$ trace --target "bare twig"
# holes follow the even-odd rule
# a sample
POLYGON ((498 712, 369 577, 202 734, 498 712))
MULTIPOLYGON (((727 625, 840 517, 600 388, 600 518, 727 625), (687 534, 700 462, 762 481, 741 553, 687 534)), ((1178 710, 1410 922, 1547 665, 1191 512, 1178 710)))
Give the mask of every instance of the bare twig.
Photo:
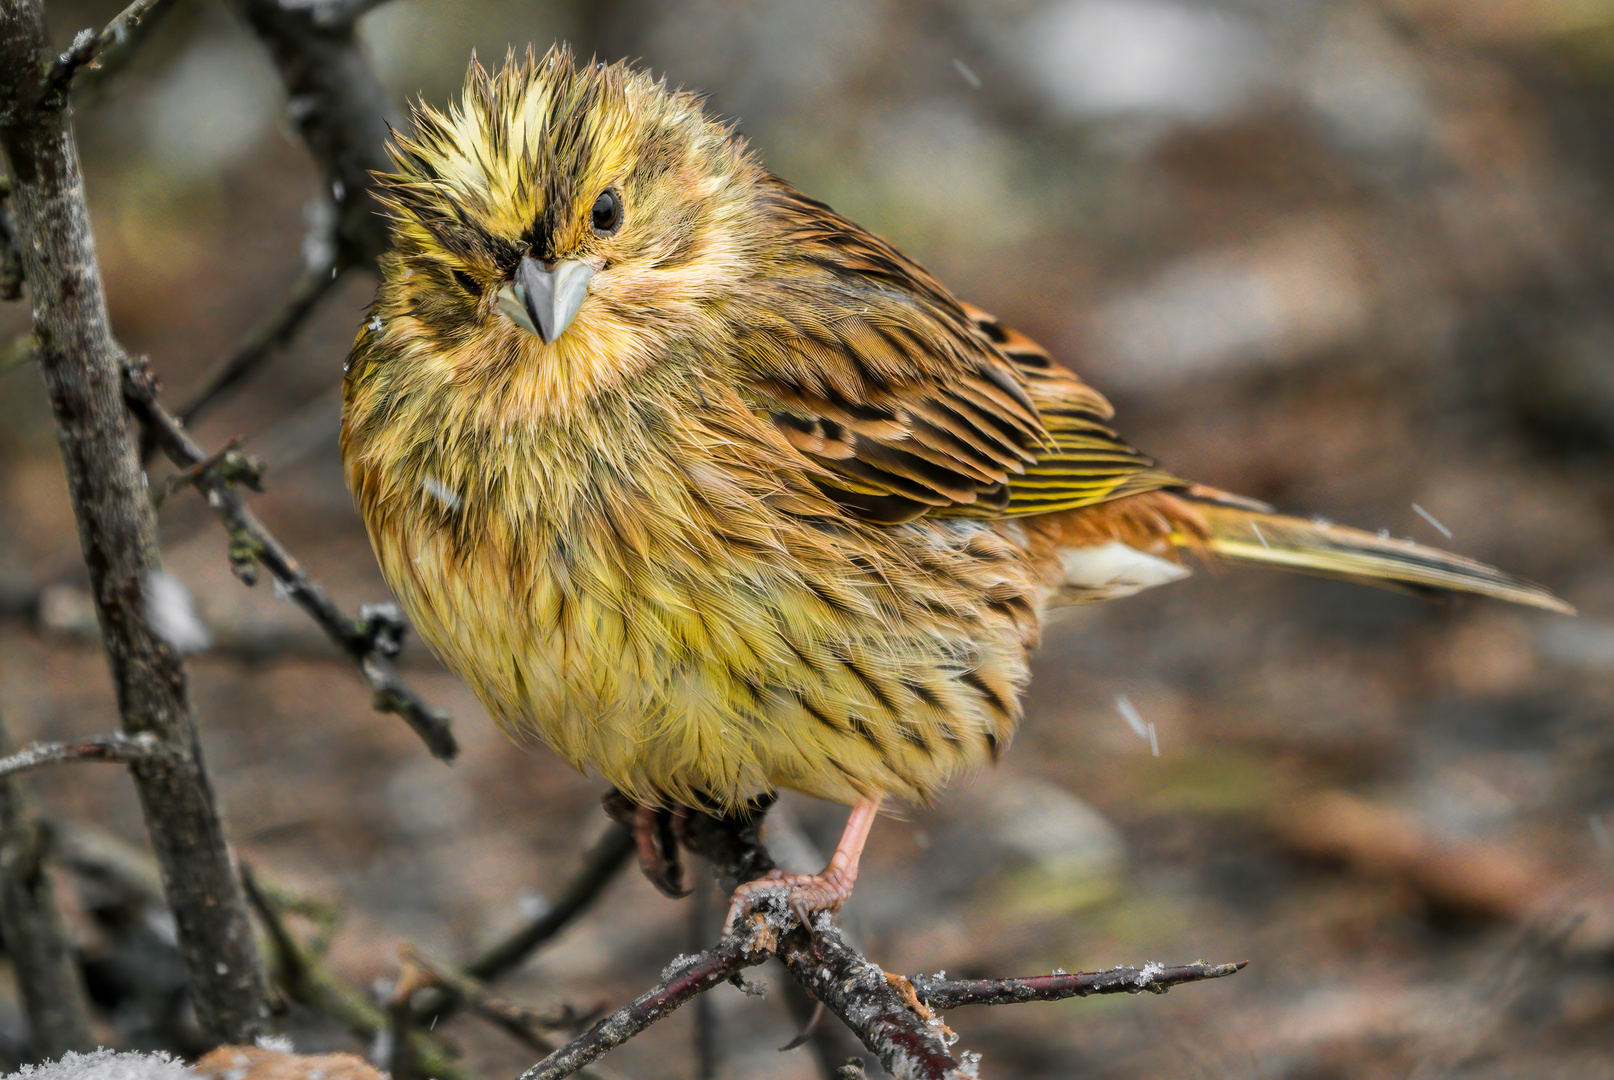
POLYGON ((778 936, 767 919, 756 915, 713 948, 695 956, 677 959, 664 973, 662 982, 626 1007, 615 1012, 523 1073, 520 1080, 557 1080, 570 1075, 676 1010, 691 998, 772 957, 778 948, 778 936))
MULTIPOLYGON (((694 996, 775 954, 804 991, 836 1013, 891 1074, 910 1080, 957 1080, 974 1076, 978 1055, 951 1051, 956 1037, 932 1009, 947 1005, 1043 1000, 1097 993, 1163 992, 1171 985, 1225 976, 1242 968, 1243 964, 1165 968, 1157 965, 1076 976, 1060 975, 1001 980, 909 979, 886 973, 846 942, 830 915, 819 915, 810 929, 801 925, 778 898, 767 895, 736 935, 695 956, 678 958, 664 973, 662 984, 529 1069, 520 1080, 559 1080, 651 1025, 694 996)), ((693 813, 681 819, 682 843, 710 860, 715 877, 727 888, 772 869, 772 860, 757 834, 768 802, 760 801, 746 814, 726 820, 693 813)))
POLYGON ((81 70, 97 63, 109 51, 126 43, 142 24, 161 14, 173 0, 135 0, 98 33, 86 30, 80 32, 69 49, 60 55, 44 75, 41 90, 41 103, 48 108, 58 107, 81 70))
POLYGON ((371 265, 387 245, 385 226, 370 197, 374 184, 372 171, 387 171, 390 165, 384 148, 388 137, 386 96, 357 39, 352 19, 323 18, 325 5, 291 5, 277 0, 230 0, 233 7, 268 48, 287 88, 289 115, 322 171, 325 188, 337 206, 334 268, 371 265))
MULTIPOLYGON (((392 1019, 363 993, 326 971, 316 952, 301 946, 284 919, 284 906, 259 883, 249 868, 243 868, 243 880, 251 903, 267 932, 276 984, 293 1001, 333 1019, 366 1044, 373 1042, 378 1034, 388 1030, 392 1019)), ((426 1032, 408 1031, 409 1051, 424 1074, 443 1080, 470 1080, 466 1073, 454 1064, 442 1046, 426 1032)))
MULTIPOLYGON (((510 973, 587 909, 621 870, 635 846, 629 830, 614 824, 585 856, 583 867, 567 886, 555 903, 467 962, 462 969, 464 977, 483 983, 495 981, 510 973)), ((413 1007, 413 1021, 418 1026, 453 1016, 463 1003, 454 995, 452 981, 441 980, 437 991, 417 995, 413 1007)))
MULTIPOLYGON (((87 1052, 97 1046, 90 1025, 87 1003, 74 952, 63 927, 49 876, 44 871, 44 845, 39 822, 30 814, 18 784, 8 777, 0 780, 0 928, 15 977, 28 1028, 31 1053, 38 1059, 55 1059, 69 1051, 87 1052)), ((0 752, 9 746, 5 731, 0 726, 0 752)))
MULTIPOLYGON (((716 1014, 714 999, 707 995, 700 995, 693 1001, 695 1080, 716 1080, 720 1064, 721 1046, 719 1035, 719 1019, 716 1014)), ((713 890, 713 885, 709 878, 695 881, 689 905, 688 948, 698 951, 710 937, 712 920, 710 910, 710 894, 713 890)))
MULTIPOLYGON (((555 1031, 574 1031, 597 1015, 598 1010, 585 1015, 568 1006, 548 1012, 539 1012, 499 997, 488 990, 484 984, 455 971, 447 965, 430 960, 412 946, 406 945, 400 949, 404 970, 398 986, 416 989, 429 985, 440 987, 455 999, 465 1003, 474 1014, 504 1031, 530 1048, 546 1055, 555 1051, 557 1040, 551 1036, 555 1031)), ((614 1075, 601 1070, 583 1068, 576 1074, 586 1080, 615 1080, 614 1075)))
POLYGON ((265 468, 262 462, 237 453, 237 449, 242 441, 240 435, 232 438, 222 447, 197 464, 181 470, 165 478, 163 484, 152 492, 153 505, 160 508, 170 495, 187 486, 194 485, 209 473, 216 471, 221 479, 230 484, 242 483, 258 493, 262 491, 262 474, 265 468))
POLYGON ((333 213, 317 216, 311 225, 309 265, 282 307, 249 335, 237 350, 209 374, 178 415, 191 422, 236 387, 289 342, 350 269, 372 267, 387 245, 385 226, 371 197, 375 172, 388 170, 386 96, 355 35, 354 21, 382 0, 232 0, 232 6, 269 50, 287 90, 289 115, 319 166, 333 213))
POLYGON ((49 43, 40 0, 13 0, 0 6, 0 134, 13 178, 12 206, 38 341, 39 367, 53 407, 82 547, 116 687, 123 731, 130 736, 150 735, 170 751, 161 758, 136 761, 130 767, 164 880, 201 1028, 218 1041, 250 1042, 266 1024, 266 980, 199 744, 181 656, 154 629, 147 609, 146 586, 160 570, 154 517, 120 391, 124 356, 111 333, 84 193, 78 154, 64 99, 40 70, 49 43))
POLYGON ((288 345, 302 326, 340 281, 340 270, 334 262, 326 261, 309 268, 294 286, 283 307, 249 335, 236 351, 207 376, 200 387, 179 411, 179 418, 189 424, 234 388, 278 350, 288 345))
POLYGON ((633 838, 628 830, 618 825, 611 828, 585 856, 584 866, 552 906, 468 962, 464 968, 467 975, 486 982, 495 981, 512 971, 536 950, 567 926, 588 907, 617 875, 634 849, 633 838))
POLYGON ((125 22, 115 39, 100 50, 94 63, 79 70, 73 82, 74 95, 81 100, 88 96, 92 97, 107 86, 109 82, 133 57, 149 34, 160 23, 161 18, 178 6, 173 0, 158 0, 146 10, 143 18, 136 22, 125 22))
MULTIPOLYGON (((396 673, 385 658, 398 654, 405 623, 392 605, 366 605, 356 621, 345 616, 321 587, 311 579, 292 555, 243 503, 220 468, 229 461, 228 455, 212 468, 200 468, 193 482, 224 523, 231 537, 230 554, 233 569, 248 585, 256 581, 256 565, 266 566, 290 599, 304 609, 359 668, 374 692, 374 708, 402 717, 440 760, 452 760, 458 750, 447 715, 427 705, 396 673)), ((210 455, 189 436, 183 425, 163 407, 157 397, 157 383, 143 367, 130 365, 125 378, 125 394, 133 410, 174 464, 189 469, 207 465, 210 455)))
POLYGON ((49 765, 68 762, 103 762, 127 764, 150 761, 166 753, 163 744, 148 732, 132 738, 122 733, 69 741, 32 744, 0 760, 0 779, 49 765))
POLYGON ((915 975, 909 980, 919 1000, 931 1008, 945 1010, 970 1005, 996 1005, 1035 1001, 1055 1001, 1073 997, 1108 994, 1165 993, 1172 986, 1227 977, 1244 968, 1248 962, 1213 965, 1202 962, 1172 967, 1150 964, 1142 968, 1120 967, 1098 972, 997 979, 948 979, 936 976, 915 975))

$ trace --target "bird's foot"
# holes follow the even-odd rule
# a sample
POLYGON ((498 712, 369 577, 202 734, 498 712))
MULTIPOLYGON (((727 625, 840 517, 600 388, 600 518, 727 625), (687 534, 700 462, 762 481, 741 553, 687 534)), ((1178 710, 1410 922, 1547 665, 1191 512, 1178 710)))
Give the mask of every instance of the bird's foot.
POLYGON ((788 908, 811 934, 813 930, 812 917, 821 912, 838 913, 851 894, 855 878, 833 865, 820 874, 789 873, 776 869, 761 878, 740 885, 733 894, 722 932, 726 938, 764 897, 782 895, 788 908))
POLYGON ((636 805, 620 792, 613 790, 602 797, 602 805, 609 817, 632 830, 641 871, 661 893, 672 898, 687 896, 691 890, 686 886, 679 849, 682 828, 687 822, 688 811, 681 808, 661 809, 636 805))

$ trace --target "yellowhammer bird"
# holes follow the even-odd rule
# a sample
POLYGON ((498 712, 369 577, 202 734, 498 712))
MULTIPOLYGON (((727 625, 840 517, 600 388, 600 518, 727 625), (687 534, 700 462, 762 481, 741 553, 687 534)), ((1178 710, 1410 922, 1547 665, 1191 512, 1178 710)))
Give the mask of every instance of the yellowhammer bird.
POLYGON ((341 442, 346 473, 385 576, 424 637, 511 733, 537 735, 577 768, 592 768, 640 806, 730 809, 781 786, 854 806, 843 840, 822 875, 780 876, 741 887, 730 920, 759 889, 786 889, 796 912, 839 908, 855 878, 859 854, 882 798, 928 799, 951 777, 999 756, 1020 719, 1028 653, 1050 608, 1115 598, 1186 576, 1184 552, 1424 589, 1469 591, 1560 612, 1570 608, 1543 589, 1466 558, 1348 528, 1312 523, 1174 476, 1116 435, 1108 402, 1034 343, 960 300, 897 249, 775 177, 693 97, 620 64, 580 66, 563 47, 490 73, 473 62, 463 99, 446 113, 422 106, 393 151, 399 173, 382 178, 395 236, 375 305, 349 357, 341 442))

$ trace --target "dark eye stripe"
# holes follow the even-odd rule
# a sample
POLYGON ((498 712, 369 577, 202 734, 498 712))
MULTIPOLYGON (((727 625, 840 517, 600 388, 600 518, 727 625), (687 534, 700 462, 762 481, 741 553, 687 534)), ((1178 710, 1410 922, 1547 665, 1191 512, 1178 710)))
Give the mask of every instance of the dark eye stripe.
POLYGON ((470 274, 456 268, 452 268, 451 272, 456 281, 467 294, 474 297, 479 297, 482 292, 481 284, 470 274))

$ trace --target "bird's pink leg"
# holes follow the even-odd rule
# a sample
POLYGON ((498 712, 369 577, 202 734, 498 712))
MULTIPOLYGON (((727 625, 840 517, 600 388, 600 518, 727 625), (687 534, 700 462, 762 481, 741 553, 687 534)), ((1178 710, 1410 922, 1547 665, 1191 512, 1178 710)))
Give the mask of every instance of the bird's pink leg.
POLYGON ((812 914, 823 911, 838 912, 851 894, 857 876, 860 857, 882 801, 874 799, 855 802, 837 848, 824 870, 818 874, 789 874, 777 869, 762 878, 740 885, 734 892, 723 932, 726 937, 760 895, 783 892, 790 909, 810 931, 812 914))

